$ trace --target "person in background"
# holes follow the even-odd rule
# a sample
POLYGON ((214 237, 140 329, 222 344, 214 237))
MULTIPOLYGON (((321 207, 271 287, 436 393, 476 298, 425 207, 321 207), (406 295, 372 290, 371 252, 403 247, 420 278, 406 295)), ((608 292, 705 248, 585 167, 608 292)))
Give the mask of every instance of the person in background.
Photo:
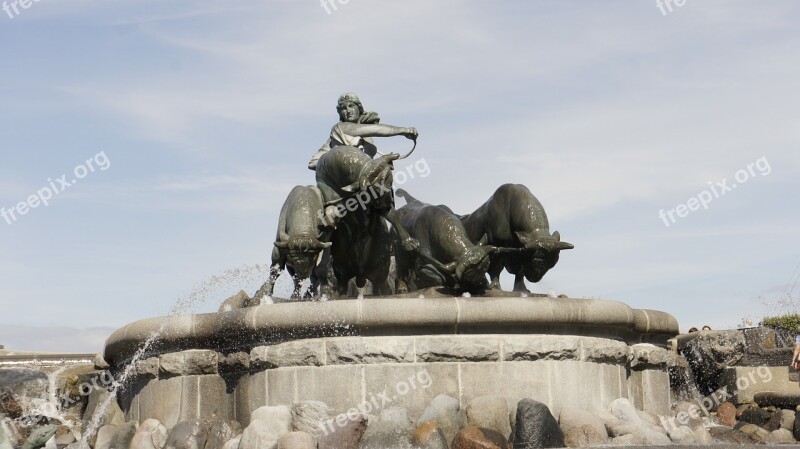
POLYGON ((795 343, 795 347, 793 353, 792 359, 790 365, 791 368, 800 369, 800 360, 799 362, 798 357, 800 354, 800 335, 797 335, 796 338, 795 343))

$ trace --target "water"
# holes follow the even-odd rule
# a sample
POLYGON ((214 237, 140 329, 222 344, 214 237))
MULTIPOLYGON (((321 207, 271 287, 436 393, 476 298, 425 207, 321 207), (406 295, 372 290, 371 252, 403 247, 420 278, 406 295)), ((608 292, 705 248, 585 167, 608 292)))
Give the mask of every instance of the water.
MULTIPOLYGON (((193 309, 206 303, 209 299, 219 301, 238 290, 254 291, 253 285, 260 285, 269 274, 269 266, 256 264, 227 270, 206 280, 188 294, 178 299, 169 311, 168 317, 175 317, 195 312, 193 309)), ((152 346, 163 332, 169 320, 165 320, 157 331, 151 333, 131 359, 124 367, 114 383, 107 398, 97 409, 87 427, 83 432, 78 445, 78 449, 90 449, 89 442, 102 424, 110 406, 116 400, 119 390, 125 386, 137 363, 147 355, 152 346)), ((288 290, 285 284, 281 284, 281 291, 287 290, 290 295, 294 284, 289 280, 288 290)), ((282 275, 281 280, 289 277, 282 275)))

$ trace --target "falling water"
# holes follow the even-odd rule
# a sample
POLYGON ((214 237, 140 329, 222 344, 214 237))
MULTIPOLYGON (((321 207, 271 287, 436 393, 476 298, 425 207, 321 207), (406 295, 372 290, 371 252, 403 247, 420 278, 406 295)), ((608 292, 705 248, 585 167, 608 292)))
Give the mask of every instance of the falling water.
MULTIPOLYGON (((168 317, 174 317, 187 314, 195 307, 203 304, 210 299, 218 300, 233 289, 243 289, 250 288, 262 281, 269 273, 269 266, 256 264, 228 270, 205 281, 187 295, 179 298, 171 308, 168 317)), ((78 445, 78 449, 90 449, 89 442, 100 426, 112 402, 116 400, 119 389, 123 387, 134 370, 137 363, 145 356, 164 330, 167 324, 166 319, 157 331, 151 333, 131 359, 124 367, 112 387, 109 395, 103 403, 97 408, 78 445)))

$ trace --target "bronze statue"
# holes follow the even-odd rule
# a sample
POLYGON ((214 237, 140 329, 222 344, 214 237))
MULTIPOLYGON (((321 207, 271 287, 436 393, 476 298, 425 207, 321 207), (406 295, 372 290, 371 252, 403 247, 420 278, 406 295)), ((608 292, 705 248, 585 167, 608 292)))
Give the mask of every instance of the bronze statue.
POLYGON ((539 282, 548 270, 555 266, 559 259, 560 251, 575 248, 572 244, 560 241, 560 235, 557 231, 550 235, 548 219, 543 207, 526 186, 518 184, 505 184, 498 188, 489 200, 471 214, 460 217, 471 240, 475 242, 487 234, 489 243, 499 247, 516 248, 516 251, 501 251, 493 255, 489 272, 491 279, 490 288, 500 289, 499 276, 504 268, 515 276, 514 291, 528 292, 524 280, 531 282, 539 282))

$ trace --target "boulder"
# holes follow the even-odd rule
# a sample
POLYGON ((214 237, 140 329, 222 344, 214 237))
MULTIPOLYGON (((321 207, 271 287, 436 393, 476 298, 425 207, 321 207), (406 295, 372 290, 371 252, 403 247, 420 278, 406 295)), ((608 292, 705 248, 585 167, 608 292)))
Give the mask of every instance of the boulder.
POLYGON ((136 431, 130 443, 130 449, 161 449, 165 446, 168 434, 166 427, 161 424, 157 419, 148 419, 141 423, 141 424, 136 431))
POLYGON ((317 447, 315 439, 311 434, 300 431, 294 431, 284 435, 278 440, 277 449, 316 449, 317 447))
MULTIPOLYGON (((610 409, 612 414, 616 421, 616 426, 612 423, 606 423, 608 430, 610 435, 614 437, 612 444, 623 444, 628 445, 632 444, 643 445, 669 445, 671 442, 670 438, 666 435, 663 428, 658 428, 649 422, 642 419, 639 413, 630 401, 625 398, 620 398, 612 401, 610 409), (626 437, 622 439, 617 439, 620 437, 626 437), (609 429, 608 424, 612 424, 609 429)), ((678 426, 673 419, 669 421, 668 429, 672 429, 678 426)))
POLYGON ((235 436, 235 432, 227 421, 216 419, 208 422, 208 434, 205 446, 205 449, 223 449, 224 445, 235 436))
POLYGON ((669 433, 669 437, 674 443, 686 445, 697 444, 697 440, 693 431, 689 426, 678 426, 670 429, 669 433))
POLYGON ((739 419, 742 422, 753 424, 757 426, 762 426, 766 424, 772 417, 770 413, 766 411, 756 407, 751 407, 744 411, 741 415, 739 419))
POLYGON ((0 417, 0 449, 13 449, 10 437, 6 432, 5 427, 2 422, 2 417, 0 417))
POLYGON ((729 402, 725 402, 719 406, 716 413, 720 424, 725 426, 732 427, 736 424, 736 420, 737 410, 733 404, 729 402))
POLYGON ((736 416, 737 419, 740 418, 743 413, 747 410, 751 408, 758 408, 758 405, 754 403, 746 403, 748 404, 744 404, 740 405, 737 409, 736 416))
POLYGON ((722 426, 718 426, 716 427, 712 427, 708 430, 711 436, 716 440, 725 443, 748 445, 755 444, 755 439, 737 430, 722 426))
POLYGON ((177 423, 169 432, 165 446, 165 449, 195 449, 204 448, 208 437, 208 424, 199 420, 188 420, 177 423))
POLYGON ((795 419, 792 430, 794 438, 800 440, 800 413, 796 412, 795 419))
POLYGON ((366 417, 362 415, 355 420, 348 420, 341 426, 336 423, 329 422, 325 425, 323 434, 319 437, 318 446, 319 449, 357 449, 362 439, 367 428, 368 421, 366 417))
POLYGON ((462 428, 466 427, 466 415, 464 411, 460 409, 460 404, 458 399, 443 394, 435 397, 423 412, 416 422, 421 423, 428 421, 436 421, 441 427, 448 442, 452 442, 456 435, 462 428))
POLYGON ((93 445, 93 449, 111 449, 114 438, 116 434, 122 427, 118 425, 107 424, 99 428, 96 434, 95 441, 93 445))
POLYGON ((226 442, 222 449, 239 449, 241 437, 241 435, 239 435, 226 442))
POLYGON ((793 427, 796 415, 796 412, 791 410, 781 410, 781 428, 787 429, 791 432, 793 431, 793 427))
POLYGON ((331 419, 330 413, 330 409, 326 403, 318 401, 303 401, 292 404, 292 425, 294 431, 305 432, 312 435, 317 439, 323 434, 323 430, 325 423, 331 419))
POLYGON ((466 416, 468 425, 481 428, 485 428, 493 430, 503 435, 511 435, 511 430, 508 406, 506 399, 499 396, 482 396, 471 400, 466 409, 466 416))
POLYGON ((400 448, 404 448, 408 446, 410 441, 412 430, 411 426, 389 421, 380 421, 370 424, 367 428, 359 445, 360 449, 375 449, 400 448))
POLYGON ((435 421, 427 421, 420 424, 414 431, 411 437, 411 442, 414 448, 425 449, 448 449, 448 442, 440 425, 435 421))
POLYGON ((25 442, 22 446, 22 449, 38 449, 44 447, 55 434, 59 426, 51 425, 44 425, 33 430, 25 442))
POLYGON ((747 423, 741 427, 739 431, 745 434, 750 436, 758 444, 763 444, 766 442, 766 438, 770 435, 770 432, 766 430, 761 427, 751 423, 747 423))
POLYGON ((694 434, 698 444, 704 445, 708 445, 713 444, 713 439, 711 435, 707 429, 703 425, 693 429, 694 434))
POLYGON ((517 403, 516 420, 516 427, 513 434, 513 444, 515 449, 552 448, 564 447, 564 436, 557 422, 546 405, 532 399, 526 398, 517 403))
POLYGON ((259 408, 252 412, 250 424, 243 431, 239 446, 240 449, 273 449, 277 447, 278 440, 284 435, 292 431, 292 417, 290 409, 285 406, 265 406, 259 408))
POLYGON ((766 429, 771 432, 777 430, 781 428, 782 416, 779 409, 771 413, 771 416, 767 423, 762 426, 766 429))
POLYGON ((772 432, 767 436, 765 440, 766 444, 774 445, 775 444, 795 444, 796 442, 791 432, 786 429, 781 428, 772 432))
POLYGON ((111 449, 129 449, 133 438, 138 428, 138 421, 130 421, 119 427, 119 429, 114 436, 111 442, 111 449))
POLYGON ((459 431, 452 443, 451 449, 511 449, 511 445, 504 436, 490 429, 483 429, 473 426, 469 426, 459 431))
POLYGON ((720 377, 725 368, 736 365, 745 354, 745 337, 738 330, 728 330, 724 331, 705 331, 689 342, 679 351, 686 358, 694 374, 696 383, 702 395, 707 395, 718 389, 720 377))
POLYGON ((606 444, 608 441, 608 434, 605 426, 602 420, 597 416, 583 410, 572 408, 563 408, 559 416, 559 424, 564 436, 564 444, 568 447, 592 447, 606 444))

